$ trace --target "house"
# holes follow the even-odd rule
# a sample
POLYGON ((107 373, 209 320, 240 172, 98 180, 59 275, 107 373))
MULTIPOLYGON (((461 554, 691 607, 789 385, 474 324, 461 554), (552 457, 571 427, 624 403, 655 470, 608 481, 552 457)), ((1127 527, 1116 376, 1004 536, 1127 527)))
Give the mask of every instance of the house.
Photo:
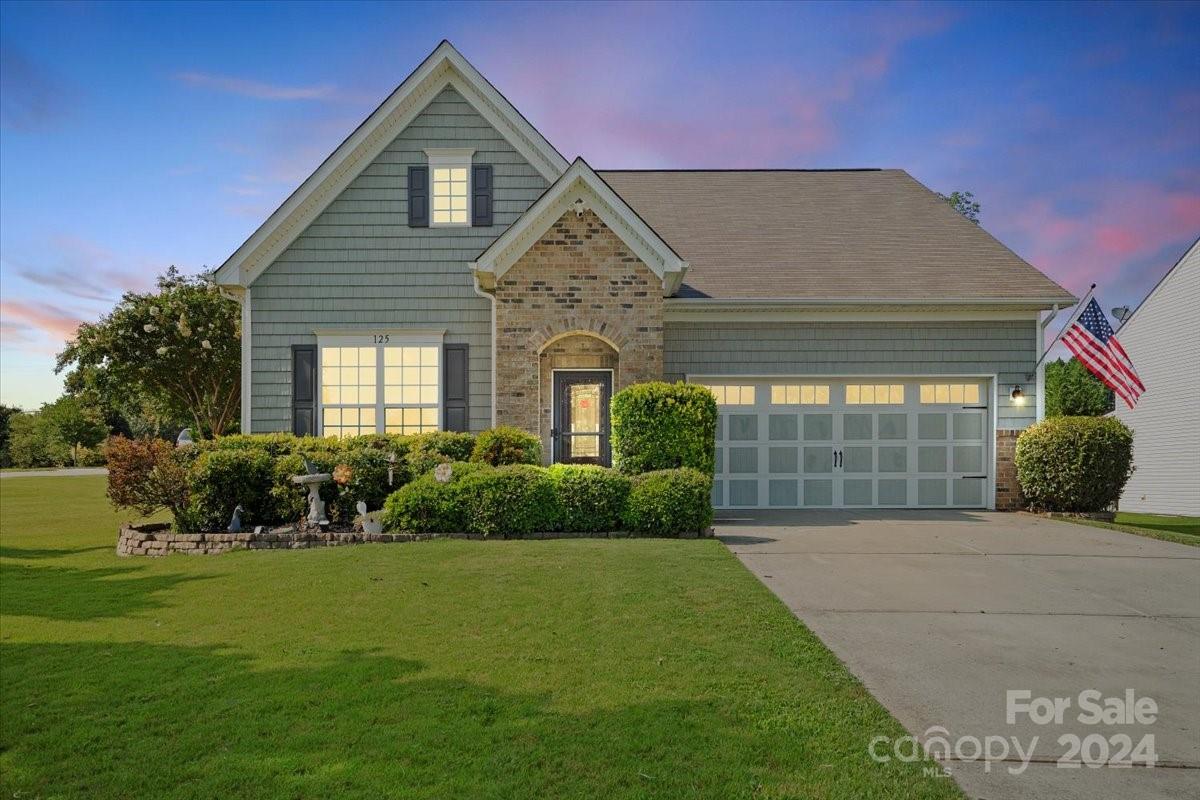
POLYGON ((566 160, 457 50, 444 41, 216 272, 216 280, 241 300, 243 316, 243 430, 345 435, 379 431, 479 430, 498 423, 518 426, 541 436, 547 460, 608 463, 608 398, 630 383, 661 379, 697 382, 713 388, 720 410, 714 503, 719 507, 1013 507, 1017 499, 1012 457, 1017 432, 1034 421, 1039 403, 1040 312, 1076 299, 900 169, 597 171, 582 159, 566 160))
POLYGON ((1195 312, 1200 306, 1200 240, 1196 241, 1119 328, 1118 335, 1146 387, 1134 410, 1119 402, 1115 415, 1134 431, 1134 473, 1124 489, 1118 508, 1127 511, 1200 516, 1200 331, 1195 312))

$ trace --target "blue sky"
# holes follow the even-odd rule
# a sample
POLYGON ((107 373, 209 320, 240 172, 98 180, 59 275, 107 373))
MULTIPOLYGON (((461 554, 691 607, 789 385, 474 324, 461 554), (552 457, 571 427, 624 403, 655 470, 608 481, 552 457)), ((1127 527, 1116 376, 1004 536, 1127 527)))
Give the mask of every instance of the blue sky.
POLYGON ((191 272, 218 265, 442 38, 448 38, 569 158, 582 153, 595 167, 901 167, 939 191, 970 189, 983 204, 983 225, 1014 250, 1077 294, 1095 280, 1103 305, 1136 304, 1200 232, 1200 4, 587 4, 28 4, 9 2, 0 7, 0 402, 31 407, 56 397, 62 384, 52 373, 53 356, 78 320, 95 319, 127 289, 146 288, 168 264, 191 272))

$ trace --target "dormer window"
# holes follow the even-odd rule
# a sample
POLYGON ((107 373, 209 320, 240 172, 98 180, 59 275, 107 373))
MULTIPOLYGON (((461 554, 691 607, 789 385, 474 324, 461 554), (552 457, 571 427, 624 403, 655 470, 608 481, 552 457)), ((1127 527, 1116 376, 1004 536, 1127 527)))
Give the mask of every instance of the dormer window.
POLYGON ((435 226, 465 226, 471 223, 470 199, 471 195, 470 179, 473 150, 467 149, 426 150, 429 162, 430 190, 430 225, 435 226))

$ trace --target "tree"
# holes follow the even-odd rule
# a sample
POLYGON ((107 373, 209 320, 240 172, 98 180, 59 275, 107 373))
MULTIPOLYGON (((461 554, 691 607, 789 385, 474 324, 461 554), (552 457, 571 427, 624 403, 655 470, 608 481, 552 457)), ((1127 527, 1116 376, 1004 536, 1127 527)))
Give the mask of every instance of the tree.
POLYGON ((975 201, 973 192, 954 191, 949 195, 938 193, 939 198, 950 205, 955 211, 978 226, 981 207, 979 202, 975 201))
POLYGON ((1114 410, 1114 393, 1094 376, 1075 358, 1065 361, 1061 358, 1047 364, 1045 370, 1046 416, 1101 416, 1114 410))
POLYGON ((48 417, 41 413, 22 413, 15 414, 10 420, 9 447, 9 455, 13 466, 26 468, 63 466, 71 462, 71 452, 48 417))
POLYGON ((16 415, 22 413, 20 408, 0 404, 0 467, 10 466, 11 464, 9 453, 9 443, 10 421, 16 415))
POLYGON ((87 384, 88 377, 78 372, 96 369, 107 387, 122 387, 128 392, 148 399, 165 413, 190 420, 198 435, 218 436, 226 433, 237 418, 240 398, 240 310, 237 303, 221 294, 212 282, 201 276, 183 276, 173 266, 157 281, 157 291, 144 294, 127 292, 113 310, 95 323, 83 323, 58 358, 56 371, 72 368, 67 381, 87 384))
POLYGON ((69 450, 73 463, 78 467, 80 459, 80 447, 93 448, 100 444, 108 435, 108 429, 98 410, 86 405, 77 398, 69 396, 64 396, 50 404, 44 404, 39 414, 55 433, 57 437, 69 450))

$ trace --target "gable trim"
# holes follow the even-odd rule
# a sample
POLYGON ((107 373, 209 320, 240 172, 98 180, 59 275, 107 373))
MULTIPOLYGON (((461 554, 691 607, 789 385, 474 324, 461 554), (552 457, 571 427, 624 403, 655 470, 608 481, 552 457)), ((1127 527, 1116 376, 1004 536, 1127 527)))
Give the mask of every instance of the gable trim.
POLYGON ((577 158, 571 165, 530 208, 470 265, 479 286, 486 291, 493 291, 497 282, 545 233, 562 215, 572 210, 591 210, 661 279, 664 296, 670 296, 678 290, 688 265, 582 158, 577 158))
POLYGON ((350 135, 214 273, 218 284, 249 286, 336 197, 374 159, 446 88, 453 88, 529 162, 547 181, 555 181, 568 167, 566 159, 447 41, 443 41, 350 135))

